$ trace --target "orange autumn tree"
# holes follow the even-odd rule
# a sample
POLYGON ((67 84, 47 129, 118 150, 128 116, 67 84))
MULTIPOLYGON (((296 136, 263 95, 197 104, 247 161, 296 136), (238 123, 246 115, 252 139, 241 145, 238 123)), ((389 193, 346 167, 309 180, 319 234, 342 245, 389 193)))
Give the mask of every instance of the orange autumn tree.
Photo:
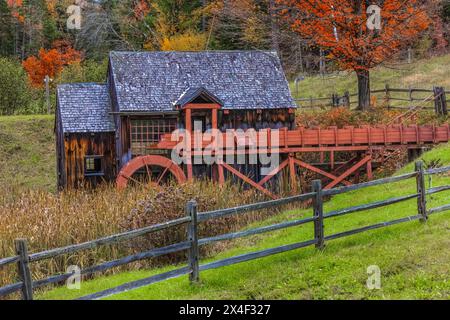
POLYGON ((429 26, 430 20, 426 14, 421 0, 381 0, 374 1, 352 0, 277 0, 278 4, 282 7, 280 11, 283 17, 287 19, 293 29, 312 44, 326 51, 331 59, 335 60, 341 69, 355 71, 358 81, 358 109, 363 110, 370 109, 370 70, 385 61, 410 44, 429 26), (374 10, 372 5, 377 5, 381 11, 374 10))
POLYGON ((54 77, 60 73, 66 65, 80 62, 82 57, 81 53, 73 48, 66 41, 55 41, 52 49, 48 50, 41 48, 39 51, 38 57, 32 56, 26 59, 22 64, 27 73, 32 85, 35 87, 43 87, 45 76, 54 77))

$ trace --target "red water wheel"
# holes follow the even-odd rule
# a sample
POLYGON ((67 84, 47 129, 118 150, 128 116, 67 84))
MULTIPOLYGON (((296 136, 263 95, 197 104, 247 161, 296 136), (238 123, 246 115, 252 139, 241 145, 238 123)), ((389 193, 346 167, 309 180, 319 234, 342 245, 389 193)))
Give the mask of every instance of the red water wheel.
POLYGON ((152 187, 160 185, 170 179, 172 179, 180 184, 186 182, 186 177, 182 169, 178 165, 168 158, 157 155, 149 155, 145 156, 140 156, 133 159, 121 169, 116 180, 117 186, 119 189, 123 189, 130 185, 135 185, 147 187, 152 187))

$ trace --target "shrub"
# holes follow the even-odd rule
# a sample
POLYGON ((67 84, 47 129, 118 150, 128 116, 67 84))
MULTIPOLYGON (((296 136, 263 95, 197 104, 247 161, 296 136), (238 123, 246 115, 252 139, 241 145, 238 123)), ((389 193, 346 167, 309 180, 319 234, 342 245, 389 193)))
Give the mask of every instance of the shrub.
MULTIPOLYGON (((324 127, 334 126, 341 128, 345 126, 353 126, 357 127, 363 125, 389 125, 393 119, 407 111, 405 110, 389 110, 380 104, 380 106, 374 107, 367 112, 354 111, 343 107, 324 110, 318 109, 306 112, 300 112, 297 116, 296 120, 297 126, 310 127, 324 127)), ((439 124, 448 123, 448 117, 437 117, 433 111, 421 110, 415 117, 403 122, 404 125, 415 124, 439 124)))
POLYGON ((67 83, 86 82, 92 82, 105 83, 105 76, 107 72, 107 66, 108 60, 103 60, 105 61, 99 63, 93 60, 86 60, 82 63, 74 63, 65 67, 56 80, 57 84, 67 83))
POLYGON ((188 33, 180 34, 176 35, 169 38, 163 38, 161 45, 161 51, 200 51, 205 50, 206 46, 207 39, 206 34, 203 34, 191 32, 186 32, 188 33))
MULTIPOLYGON (((209 181, 200 181, 193 183, 189 183, 181 186, 173 184, 166 187, 162 191, 142 202, 132 211, 123 224, 123 229, 135 229, 186 216, 185 207, 187 202, 191 200, 197 201, 199 212, 238 206, 247 203, 255 202, 264 198, 254 189, 244 190, 238 185, 229 183, 224 186, 220 187, 209 181)), ((248 214, 226 217, 205 222, 199 225, 199 237, 207 237, 236 231, 251 222, 267 216, 267 212, 257 212, 248 214)), ((167 230, 152 234, 133 244, 133 250, 140 252, 150 248, 159 247, 186 240, 185 227, 172 229, 170 234, 167 230)), ((210 254, 221 248, 216 246, 201 247, 203 256, 210 254)), ((170 262, 178 261, 184 258, 184 253, 168 256, 170 262)), ((277 212, 272 209, 272 214, 277 212)))
POLYGON ((15 113, 21 109, 27 108, 30 102, 28 92, 29 88, 26 74, 19 62, 5 58, 0 58, 0 115, 10 115, 15 113))

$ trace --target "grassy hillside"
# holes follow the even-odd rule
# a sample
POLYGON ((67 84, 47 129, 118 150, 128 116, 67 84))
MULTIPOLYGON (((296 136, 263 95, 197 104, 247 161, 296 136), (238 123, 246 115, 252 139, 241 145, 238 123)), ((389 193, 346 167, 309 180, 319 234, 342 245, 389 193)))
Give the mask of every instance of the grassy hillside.
POLYGON ((54 116, 31 115, 33 116, 22 116, 0 117, 0 189, 6 186, 16 188, 27 188, 53 190, 56 188, 56 168, 54 134, 53 135, 54 116))
MULTIPOLYGON (((450 77, 448 77, 448 71, 450 68, 450 55, 446 55, 429 59, 419 60, 411 64, 404 64, 392 67, 379 67, 371 71, 371 89, 383 89, 385 84, 389 84, 391 88, 409 88, 407 87, 431 89, 434 86, 442 86, 446 88, 450 88, 450 77)), ((320 97, 329 97, 334 93, 342 94, 347 90, 351 93, 357 93, 357 88, 356 75, 352 72, 342 72, 324 76, 314 76, 308 77, 299 83, 299 98, 320 97)), ((294 95, 296 94, 296 87, 292 82, 291 89, 294 95)), ((420 97, 420 95, 415 96, 420 97)))
MULTIPOLYGON (((324 251, 307 248, 201 273, 201 284, 190 286, 186 277, 174 279, 115 296, 114 299, 450 299, 449 267, 450 263, 449 212, 431 216, 427 224, 416 221, 364 233, 328 242, 324 251), (376 265, 382 269, 382 290, 367 290, 367 266, 376 265)), ((375 223, 417 214, 416 200, 406 202, 372 210, 326 220, 325 225, 326 235, 375 223)), ((313 236, 311 224, 234 241, 235 247, 218 255, 214 260, 309 239, 313 236)), ((393 184, 373 187, 337 196, 325 204, 325 212, 354 205, 415 193, 415 180, 411 179, 393 184)), ((130 272, 82 283, 81 291, 71 291, 61 288, 40 295, 41 299, 65 299, 78 297, 174 268, 173 266, 164 269, 130 272)), ((291 210, 254 226, 265 225, 312 215, 311 209, 303 210, 291 210)), ((445 145, 424 155, 426 162, 440 158, 442 164, 450 165, 450 145, 445 145)), ((428 197, 428 207, 434 207, 449 202, 448 192, 428 197)), ((450 175, 441 175, 427 181, 427 187, 450 184, 450 175)), ((412 163, 401 170, 398 174, 414 170, 412 163)))

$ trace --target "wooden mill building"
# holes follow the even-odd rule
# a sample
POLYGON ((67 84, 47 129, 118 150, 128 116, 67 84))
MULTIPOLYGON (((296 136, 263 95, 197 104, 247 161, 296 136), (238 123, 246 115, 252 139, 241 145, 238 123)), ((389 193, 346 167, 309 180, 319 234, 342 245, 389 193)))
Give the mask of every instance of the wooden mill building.
POLYGON ((119 171, 133 158, 153 152, 147 146, 159 142, 161 136, 178 128, 192 129, 194 125, 201 125, 203 130, 214 127, 223 131, 230 129, 294 129, 295 123, 294 111, 297 105, 292 97, 277 53, 257 51, 210 51, 206 52, 110 52, 106 84, 86 83, 64 84, 57 87, 57 108, 55 129, 57 145, 58 188, 76 187, 87 184, 94 185, 103 181, 114 181, 119 171))

